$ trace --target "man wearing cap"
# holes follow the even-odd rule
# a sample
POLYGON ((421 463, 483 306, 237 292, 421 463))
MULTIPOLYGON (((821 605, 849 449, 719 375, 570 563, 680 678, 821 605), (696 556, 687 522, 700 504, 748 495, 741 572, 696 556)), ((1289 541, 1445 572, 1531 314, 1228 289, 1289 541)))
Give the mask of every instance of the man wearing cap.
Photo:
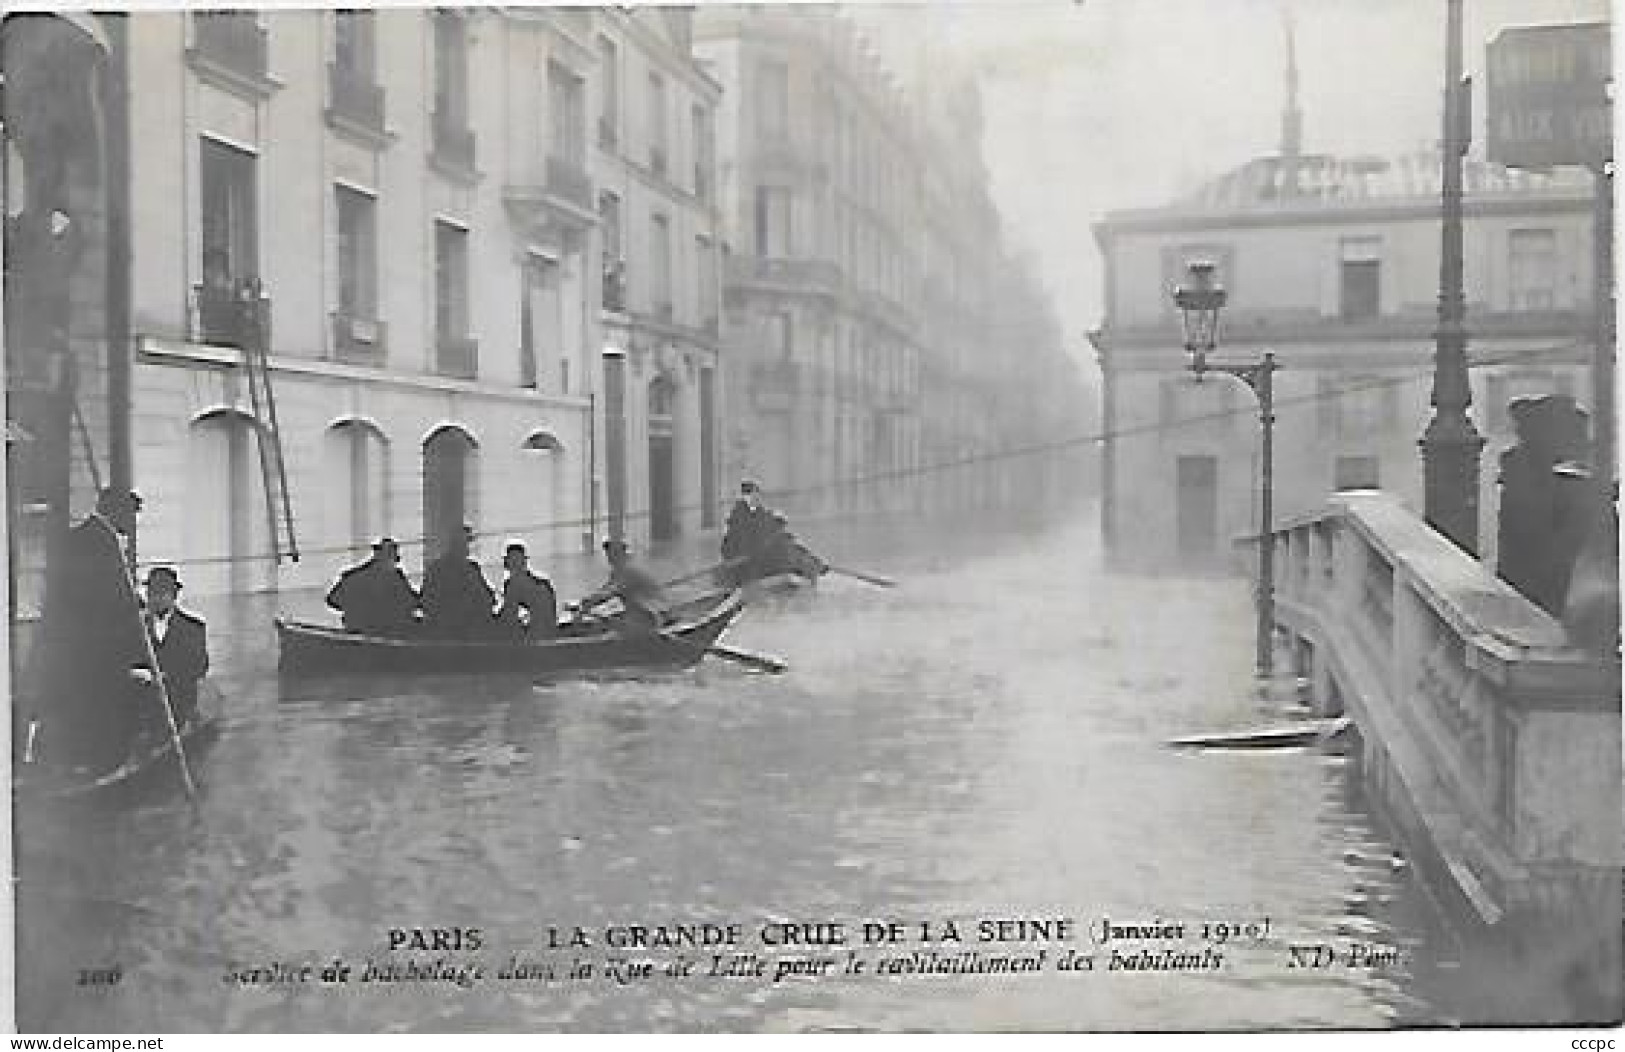
POLYGON ((150 570, 145 583, 147 594, 147 623, 161 675, 177 725, 183 725, 197 716, 197 685, 209 669, 206 628, 204 620, 176 605, 182 585, 175 570, 165 565, 150 570))
POLYGON ((479 565, 470 556, 473 529, 465 525, 460 532, 454 534, 444 553, 426 568, 421 597, 425 631, 436 637, 451 639, 471 639, 490 633, 495 596, 479 565))
POLYGON ((761 574, 760 557, 764 543, 770 535, 772 525, 771 514, 763 504, 758 483, 746 479, 740 486, 741 494, 729 512, 721 545, 721 554, 729 564, 728 571, 722 575, 725 583, 741 583, 761 574))
POLYGON ((419 598, 399 565, 400 556, 398 543, 391 537, 383 537, 372 546, 372 554, 368 560, 344 570, 326 596, 326 605, 340 612, 345 630, 371 635, 400 636, 410 634, 415 627, 419 598))
POLYGON ((497 613, 497 623, 502 634, 516 638, 544 638, 555 634, 557 629, 557 605, 556 594, 550 582, 529 570, 527 549, 523 543, 513 541, 506 546, 503 563, 507 575, 503 585, 501 603, 497 613))
POLYGON ((610 566, 610 576, 605 584, 581 601, 578 609, 584 613, 613 599, 619 599, 625 610, 621 623, 640 630, 657 630, 664 622, 663 612, 666 602, 663 589, 657 580, 633 560, 629 549, 624 541, 612 538, 603 542, 602 547, 610 566))

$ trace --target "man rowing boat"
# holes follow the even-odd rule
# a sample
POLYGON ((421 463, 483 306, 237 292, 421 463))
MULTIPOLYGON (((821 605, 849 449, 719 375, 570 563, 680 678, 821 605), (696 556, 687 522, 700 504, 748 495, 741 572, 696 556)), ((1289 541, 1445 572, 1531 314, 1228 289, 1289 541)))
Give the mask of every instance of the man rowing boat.
POLYGON ((645 631, 657 630, 665 623, 667 602, 662 585, 632 559, 629 548, 623 540, 612 538, 603 542, 602 547, 610 567, 610 575, 605 584, 582 600, 577 609, 583 614, 616 598, 624 608, 618 619, 626 626, 645 631))

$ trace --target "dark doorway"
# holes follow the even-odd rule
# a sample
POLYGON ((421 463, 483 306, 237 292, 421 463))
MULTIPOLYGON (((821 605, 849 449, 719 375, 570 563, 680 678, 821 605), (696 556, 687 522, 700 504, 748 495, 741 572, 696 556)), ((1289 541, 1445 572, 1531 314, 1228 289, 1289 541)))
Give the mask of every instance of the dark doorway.
POLYGON ((1177 461, 1177 534, 1178 550, 1182 561, 1199 563, 1210 561, 1216 553, 1218 529, 1217 514, 1217 459, 1211 455, 1180 456, 1177 461))
POLYGON ((423 464, 424 562, 432 561, 442 553, 448 540, 468 521, 468 485, 471 474, 470 465, 475 444, 467 433, 456 427, 444 427, 432 434, 423 445, 423 464))
POLYGON ((648 398, 648 462, 651 540, 657 542, 674 538, 678 534, 675 503, 675 469, 673 407, 675 396, 674 386, 664 378, 658 378, 650 383, 648 398))

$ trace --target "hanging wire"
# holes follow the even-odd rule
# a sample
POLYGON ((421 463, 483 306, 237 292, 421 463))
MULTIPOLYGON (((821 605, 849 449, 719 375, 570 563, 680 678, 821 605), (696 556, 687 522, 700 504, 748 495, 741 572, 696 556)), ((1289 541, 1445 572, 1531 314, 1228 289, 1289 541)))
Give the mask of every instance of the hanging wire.
MULTIPOLYGON (((1175 431, 1236 417, 1256 415, 1256 408, 1240 406, 1163 421, 1094 432, 1040 443, 991 450, 917 466, 850 476, 774 493, 781 500, 812 496, 847 488, 911 480, 976 466, 1073 451, 1112 440, 1175 431)), ((1432 376, 1432 364, 1410 372, 1349 383, 1329 391, 1275 398, 1276 410, 1289 406, 1325 403, 1367 391, 1405 386, 1432 376)), ((596 526, 603 516, 582 516, 524 524, 511 524, 474 530, 475 539, 520 535, 560 529, 582 529, 596 526)), ((218 555, 142 562, 143 566, 162 564, 177 567, 200 567, 277 561, 269 552, 245 555, 218 555)), ((1506 355, 1482 365, 1500 365, 1544 358, 1570 356, 1576 352, 1573 345, 1534 348, 1506 355)), ((303 555, 314 556, 355 554, 357 545, 346 544, 304 550, 303 555)), ((623 519, 640 522, 653 516, 650 508, 624 511, 623 519)), ((425 547, 428 537, 396 539, 402 549, 425 547)), ((870 516, 870 511, 846 514, 836 513, 817 517, 822 521, 870 516)), ((672 510, 677 514, 704 510, 704 502, 678 506, 672 510)), ((726 507, 730 498, 716 502, 719 509, 726 507)))

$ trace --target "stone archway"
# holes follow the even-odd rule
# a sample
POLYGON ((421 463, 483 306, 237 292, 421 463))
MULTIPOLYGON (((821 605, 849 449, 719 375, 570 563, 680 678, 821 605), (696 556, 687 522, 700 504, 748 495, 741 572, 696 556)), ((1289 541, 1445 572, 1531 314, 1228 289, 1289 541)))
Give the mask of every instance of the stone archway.
POLYGON ((478 443, 470 433, 459 425, 449 424, 435 429, 424 441, 422 449, 423 469, 423 536, 425 565, 441 554, 448 540, 470 521, 477 504, 478 492, 478 443))

